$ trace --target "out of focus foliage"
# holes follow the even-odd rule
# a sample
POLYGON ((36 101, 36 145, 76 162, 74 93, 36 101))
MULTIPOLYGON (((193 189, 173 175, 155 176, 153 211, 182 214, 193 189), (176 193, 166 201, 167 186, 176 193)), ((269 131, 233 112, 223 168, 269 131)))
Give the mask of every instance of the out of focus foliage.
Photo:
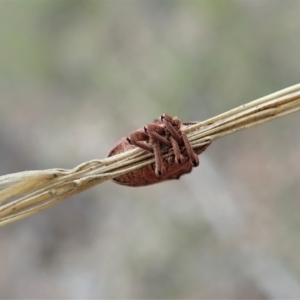
MULTIPOLYGON (((229 1, 222 0, 192 1, 124 0, 98 1, 39 0, 15 1, 1 0, 0 8, 0 173, 4 174, 31 169, 59 167, 70 168, 86 160, 104 157, 110 148, 123 136, 166 112, 186 120, 205 119, 264 95, 299 82, 300 24, 300 0, 229 1)), ((0 297, 5 298, 250 298, 300 298, 299 228, 300 166, 299 113, 217 141, 201 157, 201 166, 180 180, 146 188, 131 189, 107 183, 29 219, 2 228, 0 235, 0 297)))

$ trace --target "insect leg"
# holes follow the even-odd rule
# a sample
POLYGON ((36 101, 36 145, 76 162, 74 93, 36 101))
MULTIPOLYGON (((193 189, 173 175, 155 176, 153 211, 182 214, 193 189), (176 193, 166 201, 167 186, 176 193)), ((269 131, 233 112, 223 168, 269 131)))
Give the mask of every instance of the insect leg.
POLYGON ((160 141, 161 143, 166 145, 170 147, 171 147, 171 142, 164 137, 165 133, 165 129, 161 126, 154 124, 149 124, 145 126, 144 125, 144 129, 147 134, 153 139, 160 141))
POLYGON ((183 132, 182 131, 182 136, 183 142, 189 157, 190 158, 192 162, 195 167, 199 165, 199 158, 197 153, 193 150, 189 141, 188 140, 187 135, 183 132))
POLYGON ((127 138, 127 140, 129 143, 141 148, 149 152, 153 153, 153 148, 149 145, 144 142, 149 142, 149 137, 145 132, 139 131, 138 131, 131 133, 127 138))
POLYGON ((166 173, 166 168, 163 162, 162 154, 161 153, 159 141, 158 141, 154 139, 150 138, 150 142, 153 146, 153 148, 155 159, 155 173, 158 178, 159 178, 163 177, 166 173))

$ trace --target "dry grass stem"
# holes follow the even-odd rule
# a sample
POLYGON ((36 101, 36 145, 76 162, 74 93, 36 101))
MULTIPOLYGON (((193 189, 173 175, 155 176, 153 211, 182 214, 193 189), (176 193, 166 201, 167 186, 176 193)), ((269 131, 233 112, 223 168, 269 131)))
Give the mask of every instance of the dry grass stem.
MULTIPOLYGON (((53 169, 38 171, 28 171, 5 175, 0 177, 0 226, 16 221, 40 211, 103 182, 141 167, 154 162, 153 156, 141 149, 135 149, 118 155, 100 160, 94 160, 83 163, 72 170, 62 169, 53 169)), ((193 147, 207 144, 221 137, 298 111, 300 110, 300 84, 298 84, 253 101, 207 120, 196 124, 185 130, 193 147)))

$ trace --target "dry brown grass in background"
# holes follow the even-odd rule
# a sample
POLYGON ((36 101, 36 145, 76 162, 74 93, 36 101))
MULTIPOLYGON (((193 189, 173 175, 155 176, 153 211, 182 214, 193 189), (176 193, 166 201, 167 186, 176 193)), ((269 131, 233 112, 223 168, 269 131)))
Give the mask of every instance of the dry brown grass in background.
MULTIPOLYGON (((62 169, 52 169, 36 171, 28 171, 5 175, 0 177, 0 227, 31 215, 60 202, 74 195, 82 192, 96 185, 133 170, 154 162, 153 156, 141 149, 135 149, 115 156, 99 160, 94 160, 83 163, 72 170, 62 169)), ((282 90, 246 104, 207 120, 196 124, 190 127, 185 130, 193 147, 207 144, 223 136, 296 112, 300 110, 300 84, 298 84, 282 90)))

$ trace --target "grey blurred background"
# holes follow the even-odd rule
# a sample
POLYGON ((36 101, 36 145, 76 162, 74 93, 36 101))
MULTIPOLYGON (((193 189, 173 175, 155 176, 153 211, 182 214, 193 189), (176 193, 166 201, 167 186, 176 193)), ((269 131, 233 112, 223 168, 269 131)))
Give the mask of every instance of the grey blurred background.
MULTIPOLYGON (((26 170, 54 168, 72 168, 85 161, 96 158, 104 158, 109 150, 119 139, 165 112, 187 121, 206 119, 242 104, 299 82, 300 50, 300 1, 224 1, 169 1, 141 0, 81 1, 51 0, 0 1, 0 175, 26 170)), ((300 298, 300 169, 299 158, 300 144, 299 131, 300 121, 299 113, 217 140, 201 157, 201 165, 190 174, 177 181, 140 188, 127 188, 108 182, 36 215, 0 229, 0 298, 178 298, 287 299, 300 298)))

